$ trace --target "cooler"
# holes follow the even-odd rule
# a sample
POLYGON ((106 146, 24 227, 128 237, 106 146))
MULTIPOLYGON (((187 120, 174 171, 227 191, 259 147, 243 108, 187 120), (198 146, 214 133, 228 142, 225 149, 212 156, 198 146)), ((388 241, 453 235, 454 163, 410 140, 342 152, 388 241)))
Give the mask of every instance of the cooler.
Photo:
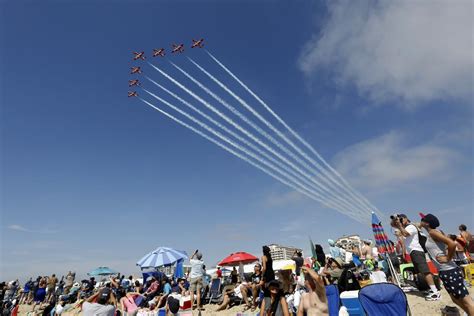
POLYGON ((355 291, 346 291, 340 294, 340 297, 342 305, 346 308, 350 316, 364 316, 366 315, 359 301, 358 296, 359 291, 357 290, 353 290, 355 291))

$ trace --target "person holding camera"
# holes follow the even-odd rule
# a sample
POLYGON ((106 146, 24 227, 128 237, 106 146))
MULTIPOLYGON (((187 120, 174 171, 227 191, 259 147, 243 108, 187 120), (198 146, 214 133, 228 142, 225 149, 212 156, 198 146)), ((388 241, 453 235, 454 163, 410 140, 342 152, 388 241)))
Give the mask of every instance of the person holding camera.
POLYGON ((404 237, 404 241, 405 247, 411 258, 414 268, 414 272, 417 274, 422 274, 425 278, 427 284, 429 285, 430 289, 425 297, 426 300, 435 301, 440 299, 441 295, 435 285, 432 273, 430 271, 426 260, 425 251, 420 242, 420 236, 418 227, 411 223, 405 214, 396 214, 391 216, 391 226, 399 230, 401 235, 404 237))

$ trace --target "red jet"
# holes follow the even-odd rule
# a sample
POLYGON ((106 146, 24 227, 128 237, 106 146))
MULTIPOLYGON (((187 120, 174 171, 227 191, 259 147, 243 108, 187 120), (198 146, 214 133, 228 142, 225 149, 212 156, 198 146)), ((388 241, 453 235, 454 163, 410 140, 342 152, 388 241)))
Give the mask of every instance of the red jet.
POLYGON ((180 53, 184 52, 184 44, 176 45, 177 44, 172 44, 173 47, 172 52, 173 53, 178 53, 176 52, 180 53))
POLYGON ((202 37, 200 40, 196 40, 192 39, 193 43, 191 47, 191 48, 200 47, 198 48, 203 48, 203 43, 204 39, 202 37))
POLYGON ((143 73, 141 71, 141 68, 139 67, 132 67, 131 70, 131 74, 139 73, 139 74, 143 73))
POLYGON ((159 56, 164 57, 165 55, 165 49, 163 48, 159 48, 161 49, 153 49, 153 57, 159 56))
POLYGON ((135 80, 129 80, 129 87, 136 86, 140 86, 139 80, 137 79, 133 79, 135 80))
POLYGON ((138 93, 134 91, 129 91, 128 93, 128 97, 138 97, 138 93))
POLYGON ((140 59, 145 60, 144 52, 133 52, 134 56, 135 55, 133 59, 133 60, 137 60, 140 59))

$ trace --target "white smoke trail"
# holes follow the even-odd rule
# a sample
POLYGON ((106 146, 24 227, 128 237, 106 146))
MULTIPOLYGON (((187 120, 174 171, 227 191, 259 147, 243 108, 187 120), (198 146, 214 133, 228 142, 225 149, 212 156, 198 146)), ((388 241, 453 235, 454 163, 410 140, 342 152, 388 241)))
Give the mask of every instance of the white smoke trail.
MULTIPOLYGON (((162 70, 153 64, 149 63, 149 65, 159 72, 169 80, 186 92, 201 103, 210 110, 215 113, 227 122, 250 138, 264 148, 292 167, 300 172, 300 173, 305 174, 304 172, 278 153, 273 150, 273 149, 249 132, 236 123, 207 102, 198 96, 179 82, 162 70)), ((353 205, 335 195, 335 199, 339 200, 342 203, 352 209, 354 209, 353 205)), ((310 180, 320 186, 322 189, 327 190, 318 182, 314 179, 310 177, 310 180)))
MULTIPOLYGON (((241 119, 253 128, 259 133, 266 138, 289 156, 305 167, 305 168, 311 172, 315 173, 314 169, 311 168, 308 164, 303 161, 292 152, 286 147, 272 137, 244 115, 221 98, 214 93, 208 88, 188 73, 178 66, 171 62, 172 65, 202 89, 208 94, 241 119)), ((311 181, 321 187, 321 189, 325 190, 327 194, 332 194, 334 198, 344 202, 344 200, 337 194, 333 192, 313 178, 309 177, 311 181)), ((306 175, 303 171, 302 173, 306 175)), ((347 200, 346 202, 350 204, 347 200)))
MULTIPOLYGON (((300 181, 314 188, 318 192, 318 197, 322 199, 326 199, 329 201, 333 201, 337 203, 333 198, 329 198, 319 195, 322 191, 315 188, 314 185, 301 176, 308 177, 303 174, 299 174, 292 169, 281 163, 256 146, 226 127, 215 120, 195 107, 185 100, 181 98, 177 95, 164 87, 147 76, 145 78, 173 97, 179 101, 183 104, 197 113, 212 123, 232 136, 246 145, 262 156, 263 156, 274 164, 283 169, 291 174, 300 181)), ((346 207, 353 208, 350 204, 345 203, 344 206, 346 207)), ((156 96, 145 89, 143 90, 155 97, 156 96)))
MULTIPOLYGON (((349 191, 352 195, 358 197, 366 205, 372 210, 376 210, 381 215, 377 207, 376 207, 361 194, 356 190, 333 168, 326 161, 315 149, 294 131, 291 127, 287 125, 285 121, 278 116, 267 104, 246 85, 214 56, 210 52, 206 50, 209 56, 250 94, 276 119, 296 138, 307 148, 334 174, 344 183, 345 189, 349 191)), ((340 185, 339 182, 336 181, 336 184, 340 185)))
MULTIPOLYGON (((209 141, 237 157, 250 164, 272 177, 278 181, 290 187, 314 200, 316 200, 312 195, 303 189, 294 185, 283 179, 259 164, 251 160, 228 147, 217 140, 201 131, 182 121, 172 115, 161 109, 155 106, 149 102, 139 97, 140 100, 146 104, 159 112, 177 123, 185 127, 209 141)), ((327 207, 338 211, 344 214, 349 216, 357 221, 365 224, 360 217, 356 216, 356 214, 351 214, 350 212, 346 214, 338 209, 334 207, 323 202, 322 203, 327 207)))
MULTIPOLYGON (((320 173, 312 168, 310 169, 314 175, 318 177, 323 181, 329 186, 342 195, 346 194, 344 190, 339 188, 326 178, 331 176, 326 174, 326 170, 318 163, 314 161, 303 151, 298 147, 282 133, 277 129, 250 106, 242 99, 231 90, 225 85, 192 59, 189 56, 188 59, 199 69, 218 85, 228 93, 235 99, 245 108, 249 111, 255 116, 263 123, 274 132, 308 161, 312 162, 315 167, 322 173, 320 173)), ((353 202, 370 211, 371 209, 369 208, 362 202, 360 200, 349 194, 348 198, 354 200, 353 202)), ((331 180, 335 181, 334 179, 331 180)))
POLYGON ((325 201, 325 198, 313 190, 300 183, 299 180, 293 177, 287 173, 282 171, 264 159, 263 159, 247 149, 237 144, 228 138, 186 112, 178 108, 167 101, 161 98, 144 88, 141 89, 146 92, 164 104, 171 108, 214 135, 247 155, 263 164, 284 176, 286 178, 295 183, 296 185, 313 194, 313 198, 320 202, 330 206, 341 210, 345 209, 344 206, 336 202, 329 202, 325 201))

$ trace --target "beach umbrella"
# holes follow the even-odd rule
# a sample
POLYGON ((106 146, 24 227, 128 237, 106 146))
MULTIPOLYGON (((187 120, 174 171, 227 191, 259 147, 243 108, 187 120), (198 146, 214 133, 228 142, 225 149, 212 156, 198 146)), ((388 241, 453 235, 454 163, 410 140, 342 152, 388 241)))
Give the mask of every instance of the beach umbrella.
POLYGON ((391 253, 395 252, 393 247, 389 242, 389 240, 384 230, 380 220, 374 212, 372 212, 372 227, 375 239, 377 249, 380 254, 391 253))
POLYGON ((97 277, 98 276, 107 276, 117 274, 119 273, 107 267, 99 267, 88 273, 89 276, 97 277))
POLYGON ((136 263, 141 269, 161 267, 162 266, 169 266, 182 259, 188 259, 187 253, 185 251, 177 250, 167 247, 160 247, 149 253, 142 258, 136 263))
POLYGON ((217 264, 220 266, 238 266, 241 262, 242 264, 251 263, 259 260, 258 259, 258 258, 248 253, 244 252, 236 252, 223 259, 222 261, 217 264))

